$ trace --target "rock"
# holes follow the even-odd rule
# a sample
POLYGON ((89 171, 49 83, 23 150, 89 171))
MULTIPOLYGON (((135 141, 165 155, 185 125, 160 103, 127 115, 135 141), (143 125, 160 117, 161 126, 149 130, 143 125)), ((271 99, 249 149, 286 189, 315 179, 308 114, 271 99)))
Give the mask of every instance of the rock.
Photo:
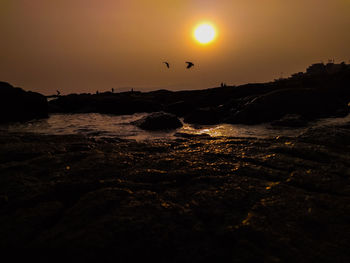
POLYGON ((197 109, 186 115, 184 119, 184 122, 194 124, 210 125, 215 124, 221 123, 223 119, 222 117, 222 113, 220 113, 218 109, 214 108, 200 108, 202 109, 197 109))
POLYGON ((50 112, 69 113, 91 113, 91 112, 108 114, 125 115, 137 113, 148 112, 146 113, 156 112, 161 110, 161 105, 157 101, 153 101, 149 99, 140 97, 139 93, 133 94, 121 94, 103 93, 98 95, 84 94, 71 94, 66 96, 62 96, 57 99, 50 102, 50 112))
POLYGON ((179 128, 183 126, 181 122, 175 115, 167 113, 162 112, 158 112, 152 114, 137 121, 133 122, 133 124, 144 130, 166 130, 179 128))
POLYGON ((122 92, 118 93, 102 92, 95 94, 72 94, 50 101, 50 112, 71 113, 77 113, 94 112, 121 115, 145 112, 149 113, 162 111, 174 114, 178 117, 186 117, 188 122, 208 124, 220 122, 254 124, 278 120, 287 114, 297 114, 308 120, 321 117, 338 116, 343 116, 349 111, 345 104, 350 102, 350 66, 344 67, 344 64, 339 71, 331 74, 312 75, 305 73, 298 74, 289 78, 267 83, 254 83, 237 86, 228 86, 199 90, 186 90, 176 91, 160 90, 148 92, 122 92), (221 114, 216 115, 216 110, 221 114))
MULTIPOLYGON (((314 144, 318 144, 327 145, 331 147, 338 148, 350 148, 350 125, 330 125, 325 127, 313 127, 309 129, 304 133, 299 136, 300 141, 311 143, 314 144)), ((349 150, 345 151, 348 152, 349 150)))
POLYGON ((349 248, 349 227, 350 165, 349 156, 350 128, 334 126, 329 128, 320 127, 299 137, 269 139, 259 138, 215 138, 195 136, 176 140, 135 142, 131 140, 113 142, 97 141, 82 136, 9 133, 0 130, 0 161, 4 161, 2 157, 23 153, 24 155, 0 165, 0 242, 2 250, 8 251, 12 259, 16 256, 13 249, 27 251, 26 256, 45 261, 52 261, 53 252, 57 250, 64 260, 73 259, 77 262, 110 262, 114 261, 131 262, 150 260, 154 262, 163 262, 171 256, 171 262, 206 262, 210 261, 269 262, 350 262, 349 248))
POLYGON ((247 103, 230 118, 228 122, 233 123, 256 124, 277 120, 288 114, 296 114, 301 116, 306 119, 311 120, 321 117, 344 116, 348 113, 348 107, 345 102, 330 93, 313 89, 282 89, 259 96, 247 103))
POLYGON ((156 112, 161 110, 161 105, 156 102, 151 101, 143 99, 118 99, 120 100, 103 101, 99 102, 97 109, 97 112, 111 114, 122 115, 126 114, 125 115, 137 113, 149 113, 156 112))
POLYGON ((308 123, 308 121, 301 116, 300 115, 292 114, 287 114, 279 120, 274 121, 270 124, 273 126, 292 127, 303 127, 307 125, 308 123))
POLYGON ((188 101, 177 101, 177 102, 166 105, 165 109, 164 109, 166 112, 174 114, 181 117, 194 110, 195 109, 195 105, 194 105, 188 101))
POLYGON ((44 118, 48 117, 48 103, 46 97, 38 93, 32 92, 27 92, 19 88, 15 88, 11 85, 5 82, 0 82, 0 123, 12 122, 19 121, 27 121, 33 119, 40 118, 44 118))

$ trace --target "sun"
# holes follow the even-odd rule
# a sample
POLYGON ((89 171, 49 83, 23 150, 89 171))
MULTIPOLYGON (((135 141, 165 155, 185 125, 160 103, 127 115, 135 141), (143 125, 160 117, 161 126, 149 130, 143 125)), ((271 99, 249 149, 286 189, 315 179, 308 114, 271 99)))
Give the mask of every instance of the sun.
POLYGON ((195 39, 201 44, 205 45, 210 43, 214 41, 216 37, 216 30, 214 26, 208 23, 203 23, 205 24, 201 24, 196 27, 193 34, 195 39))

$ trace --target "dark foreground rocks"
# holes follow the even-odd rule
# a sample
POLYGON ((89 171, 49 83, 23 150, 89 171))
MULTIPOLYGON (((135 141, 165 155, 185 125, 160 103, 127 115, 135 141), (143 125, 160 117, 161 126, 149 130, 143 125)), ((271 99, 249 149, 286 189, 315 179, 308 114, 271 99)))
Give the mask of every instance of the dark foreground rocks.
POLYGON ((158 113, 153 113, 141 119, 134 122, 133 124, 144 130, 170 130, 179 128, 183 126, 182 122, 174 115, 172 114, 161 112, 156 112, 158 113))
POLYGON ((124 262, 128 261, 185 262, 349 262, 350 226, 350 126, 311 129, 297 138, 256 139, 252 138, 211 138, 207 136, 182 136, 172 141, 139 142, 108 139, 95 140, 77 136, 52 136, 2 133, 0 137, 0 247, 5 251, 11 251, 12 258, 24 251, 28 261, 31 254, 36 254, 36 260, 41 259, 48 261, 59 259, 77 262, 124 262))
POLYGON ((27 121, 33 119, 44 118, 48 117, 48 106, 47 99, 42 95, 38 93, 32 92, 27 92, 19 88, 15 88, 11 85, 4 82, 0 82, 0 123, 12 122, 21 121, 27 121))

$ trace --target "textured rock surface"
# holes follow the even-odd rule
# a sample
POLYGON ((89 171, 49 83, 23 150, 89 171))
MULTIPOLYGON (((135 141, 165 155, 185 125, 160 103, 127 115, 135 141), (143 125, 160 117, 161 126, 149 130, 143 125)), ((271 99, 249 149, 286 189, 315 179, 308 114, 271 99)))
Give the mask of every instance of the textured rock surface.
POLYGON ((69 258, 79 262, 93 261, 112 262, 125 259, 134 260, 138 259, 168 262, 224 262, 349 262, 350 223, 350 124, 340 127, 312 129, 297 138, 256 139, 252 138, 213 138, 202 136, 183 136, 173 141, 140 142, 106 139, 98 141, 77 136, 52 136, 2 133, 0 139, 0 247, 9 251, 27 248, 34 253, 39 248, 43 249, 38 254, 43 257, 50 252, 45 259, 52 259, 53 255, 69 253, 69 258))
POLYGON ((291 127, 303 127, 307 125, 308 123, 308 121, 306 119, 299 115, 295 114, 287 114, 280 119, 272 122, 271 123, 272 126, 291 127))
POLYGON ((141 119, 134 122, 135 125, 142 129, 147 130, 170 130, 179 128, 183 126, 181 122, 175 115, 167 113, 161 112, 156 112, 158 113, 153 113, 141 119))
POLYGON ((297 114, 307 119, 315 119, 320 117, 343 116, 348 115, 348 107, 347 102, 340 100, 337 96, 333 96, 326 92, 321 92, 315 89, 298 89, 294 88, 292 89, 284 89, 271 92, 257 97, 246 104, 238 111, 234 115, 231 121, 233 123, 242 123, 253 124, 267 122, 280 119, 287 114, 297 114))

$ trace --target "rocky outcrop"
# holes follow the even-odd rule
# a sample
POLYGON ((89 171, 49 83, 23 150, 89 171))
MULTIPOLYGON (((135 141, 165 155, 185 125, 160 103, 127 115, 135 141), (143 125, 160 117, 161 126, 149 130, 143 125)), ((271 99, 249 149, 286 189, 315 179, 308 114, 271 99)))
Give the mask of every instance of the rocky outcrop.
POLYGON ((329 93, 312 89, 282 89, 259 96, 246 104, 229 118, 227 122, 234 123, 255 124, 277 120, 288 114, 296 114, 301 116, 306 119, 313 119, 321 117, 344 116, 348 113, 348 105, 344 101, 329 93))
POLYGON ((285 127, 295 127, 295 128, 299 127, 303 127, 307 125, 308 123, 308 121, 301 116, 300 115, 292 114, 287 114, 280 119, 272 122, 271 123, 272 126, 285 127))
POLYGON ((43 118, 48 117, 48 106, 47 99, 42 95, 38 93, 32 92, 27 92, 19 88, 15 88, 11 85, 5 82, 0 82, 0 123, 12 122, 21 121, 27 121, 32 119, 43 118))
POLYGON ((57 99, 50 102, 50 111, 57 113, 89 113, 93 112, 109 114, 125 115, 144 112, 149 113, 159 111, 161 110, 161 106, 158 102, 145 98, 139 96, 139 93, 114 94, 109 92, 107 93, 97 94, 93 95, 89 94, 72 94, 65 96, 61 96, 57 99))
POLYGON ((186 115, 184 119, 184 122, 192 124, 210 125, 219 123, 224 121, 224 117, 225 113, 221 111, 217 108, 201 108, 193 111, 186 115))
POLYGON ((299 73, 287 79, 281 79, 266 83, 256 83, 237 86, 230 86, 200 90, 174 91, 161 90, 150 92, 130 92, 114 93, 108 92, 96 94, 73 94, 66 96, 61 96, 57 99, 50 101, 50 112, 76 113, 95 112, 121 115, 145 112, 149 113, 163 111, 174 114, 178 117, 184 117, 186 122, 194 124, 205 124, 232 123, 255 124, 279 120, 284 116, 290 114, 296 114, 307 120, 311 120, 322 117, 337 116, 342 116, 348 113, 347 105, 350 100, 350 67, 342 67, 331 74, 318 74, 299 73))
POLYGON ((189 101, 179 101, 172 103, 164 107, 164 111, 174 114, 181 117, 184 116, 189 113, 196 109, 196 105, 195 105, 189 101))
POLYGON ((143 118, 133 123, 135 125, 142 129, 147 130, 168 130, 175 129, 179 128, 183 126, 181 122, 175 115, 167 113, 161 112, 157 112, 143 118))

